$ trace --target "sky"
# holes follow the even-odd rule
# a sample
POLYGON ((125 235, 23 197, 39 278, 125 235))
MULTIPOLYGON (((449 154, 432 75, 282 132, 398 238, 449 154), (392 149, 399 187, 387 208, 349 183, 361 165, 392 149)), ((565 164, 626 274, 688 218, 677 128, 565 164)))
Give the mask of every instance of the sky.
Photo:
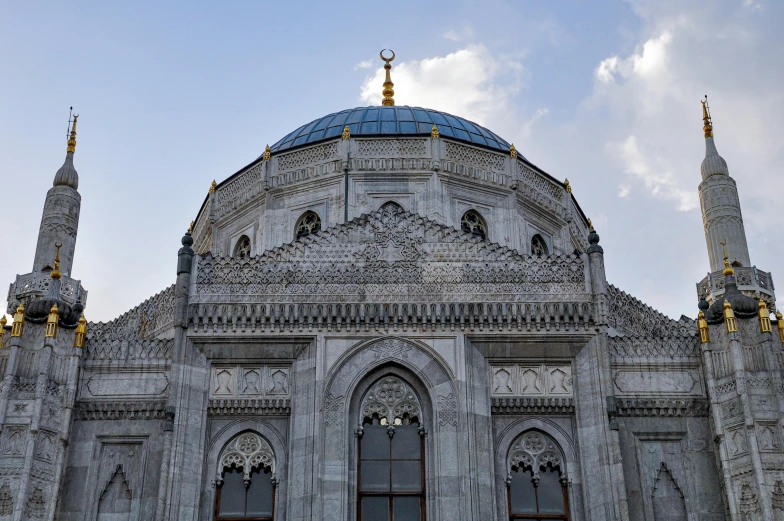
POLYGON ((397 53, 392 70, 396 102, 447 111, 482 124, 514 144, 527 159, 558 179, 569 178, 578 202, 601 236, 608 281, 672 317, 697 315, 695 285, 709 270, 697 190, 704 151, 700 99, 709 95, 717 146, 738 185, 752 263, 784 282, 780 172, 784 163, 784 39, 780 38, 784 7, 780 0, 652 1, 400 1, 392 3, 354 2, 79 2, 66 2, 5 2, 0 7, 0 98, 4 117, 0 130, 0 231, 0 280, 9 283, 31 269, 45 195, 65 156, 68 107, 80 114, 75 164, 80 176, 81 214, 73 274, 90 291, 85 314, 90 321, 107 321, 174 283, 179 239, 195 217, 213 179, 221 181, 260 155, 266 147, 304 123, 340 109, 381 103, 382 71, 378 51, 389 47, 397 53))

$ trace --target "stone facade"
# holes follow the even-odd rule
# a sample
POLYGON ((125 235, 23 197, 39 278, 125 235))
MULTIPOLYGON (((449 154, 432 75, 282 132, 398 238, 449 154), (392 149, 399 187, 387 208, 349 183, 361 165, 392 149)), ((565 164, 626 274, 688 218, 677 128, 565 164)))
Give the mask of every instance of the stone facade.
MULTIPOLYGON (((763 316, 738 314, 736 332, 724 321, 672 320, 607 282, 601 245, 569 189, 519 156, 434 134, 417 136, 339 137, 262 157, 212 190, 178 253, 175 284, 109 323, 86 323, 86 341, 77 322, 87 294, 73 278, 51 279, 37 258, 34 273, 18 276, 8 295, 14 323, 4 328, 0 353, 0 521, 28 519, 110 521, 215 519, 227 500, 232 468, 250 488, 256 471, 268 474, 275 521, 358 520, 364 503, 361 445, 380 424, 393 436, 410 420, 418 426, 423 481, 415 492, 427 521, 510 519, 511 493, 521 472, 530 471, 539 488, 556 469, 567 507, 562 518, 575 521, 636 520, 777 520, 784 514, 784 403, 781 371, 784 355, 778 320, 765 330, 763 316), (306 211, 316 214, 306 227, 299 226, 306 211)), ((771 275, 761 272, 740 289, 775 306, 771 275)), ((71 245, 68 226, 43 229, 38 249, 53 258, 55 242, 71 245)), ((47 203, 44 220, 78 224, 78 209, 47 203)), ((725 285, 699 294, 716 301, 725 285)))

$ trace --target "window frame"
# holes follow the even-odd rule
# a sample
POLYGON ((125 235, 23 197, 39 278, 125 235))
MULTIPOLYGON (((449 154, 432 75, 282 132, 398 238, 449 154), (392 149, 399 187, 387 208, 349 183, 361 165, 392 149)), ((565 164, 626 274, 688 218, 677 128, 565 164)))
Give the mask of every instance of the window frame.
POLYGON ((461 215, 460 222, 460 229, 465 233, 467 233, 482 240, 488 240, 489 236, 489 230, 486 219, 483 216, 478 210, 472 208, 467 210, 461 215), (476 227, 472 227, 469 225, 464 226, 464 222, 466 221, 466 216, 473 213, 476 217, 477 223, 476 227), (481 230, 479 234, 475 230, 475 229, 481 230), (470 228, 472 229, 466 229, 466 227, 470 228))
MULTIPOLYGON (((534 513, 516 514, 512 512, 511 476, 507 481, 507 498, 509 517, 510 520, 523 519, 540 520, 546 520, 571 521, 568 488, 568 484, 563 479, 563 473, 559 467, 554 467, 550 466, 551 471, 557 471, 559 475, 559 481, 561 481, 561 486, 564 505, 564 514, 546 514, 534 513)), ((539 511, 538 479, 534 486, 536 506, 536 510, 539 511)), ((525 467, 518 467, 520 472, 525 472, 530 469, 533 476, 533 469, 529 466, 525 467)))
MULTIPOLYGON (((272 497, 271 516, 220 516, 220 507, 223 483, 218 484, 217 488, 213 521, 274 521, 277 491, 277 482, 271 472, 270 479, 272 483, 272 497)), ((251 468, 251 475, 255 470, 263 471, 265 467, 261 465, 251 468)), ((245 486, 245 505, 247 510, 248 491, 249 487, 245 486)), ((223 475, 228 469, 224 467, 220 475, 223 475)), ((233 465, 232 468, 238 468, 233 465)))
POLYGON ((546 256, 550 254, 550 249, 547 242, 543 236, 539 233, 535 233, 531 238, 529 246, 530 250, 532 256, 546 256), (535 241, 539 242, 541 246, 545 253, 539 254, 534 253, 533 248, 535 241))
POLYGON ((253 244, 250 238, 247 234, 242 234, 237 240, 234 245, 232 256, 234 258, 246 259, 250 259, 252 255, 253 244), (238 257, 240 249, 244 240, 248 241, 247 242, 248 248, 247 256, 243 257, 238 257))
POLYGON ((307 237, 311 236, 318 233, 323 230, 323 221, 320 216, 316 211, 312 210, 306 210, 299 216, 295 222, 294 229, 294 239, 297 240, 307 237), (303 234, 299 234, 298 230, 305 219, 311 214, 315 216, 317 220, 318 229, 303 234))

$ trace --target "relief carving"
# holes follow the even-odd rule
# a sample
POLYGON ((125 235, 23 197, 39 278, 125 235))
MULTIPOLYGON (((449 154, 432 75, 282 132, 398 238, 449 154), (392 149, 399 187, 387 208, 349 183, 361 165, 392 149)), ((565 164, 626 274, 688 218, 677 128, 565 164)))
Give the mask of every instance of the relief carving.
POLYGON ((110 373, 96 373, 89 377, 85 385, 86 389, 91 396, 100 397, 131 396, 158 396, 164 394, 168 388, 169 382, 165 373, 161 372, 144 373, 132 372, 114 372, 110 373))
POLYGON ((699 377, 688 371, 647 371, 643 372, 633 371, 618 371, 614 378, 615 387, 620 393, 637 394, 701 394, 702 390, 699 384, 699 377))
POLYGON ((534 366, 517 364, 512 366, 507 365, 501 366, 491 365, 492 385, 492 396, 571 396, 573 392, 572 369, 570 364, 543 364, 534 366))
POLYGON ((216 398, 256 398, 273 397, 280 398, 287 397, 290 393, 290 368, 281 366, 257 365, 242 365, 240 366, 216 366, 212 368, 211 379, 212 383, 210 396, 216 398))

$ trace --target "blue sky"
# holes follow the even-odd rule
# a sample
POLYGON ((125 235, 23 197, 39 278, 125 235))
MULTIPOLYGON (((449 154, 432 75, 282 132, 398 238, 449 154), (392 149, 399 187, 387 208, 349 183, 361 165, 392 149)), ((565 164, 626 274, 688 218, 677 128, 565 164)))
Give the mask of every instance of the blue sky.
POLYGON ((109 320, 173 283, 179 239, 198 210, 212 179, 225 179, 293 129, 328 112, 380 102, 380 48, 393 48, 397 54, 393 71, 397 103, 429 106, 473 119, 513 142, 527 158, 557 178, 569 178, 580 204, 602 235, 609 281, 671 316, 696 314, 694 284, 706 274, 708 262, 697 195, 700 161, 704 155, 699 98, 710 95, 717 144, 739 186, 752 262, 783 282, 780 198, 784 127, 784 45, 778 33, 784 19, 784 3, 772 0, 587 2, 562 0, 557 2, 186 2, 6 2, 0 9, 3 121, 0 131, 0 167, 4 173, 2 191, 0 277, 7 282, 31 269, 44 195, 64 157, 68 106, 80 114, 76 167, 80 174, 82 212, 73 273, 90 292, 86 314, 90 320, 109 320))

